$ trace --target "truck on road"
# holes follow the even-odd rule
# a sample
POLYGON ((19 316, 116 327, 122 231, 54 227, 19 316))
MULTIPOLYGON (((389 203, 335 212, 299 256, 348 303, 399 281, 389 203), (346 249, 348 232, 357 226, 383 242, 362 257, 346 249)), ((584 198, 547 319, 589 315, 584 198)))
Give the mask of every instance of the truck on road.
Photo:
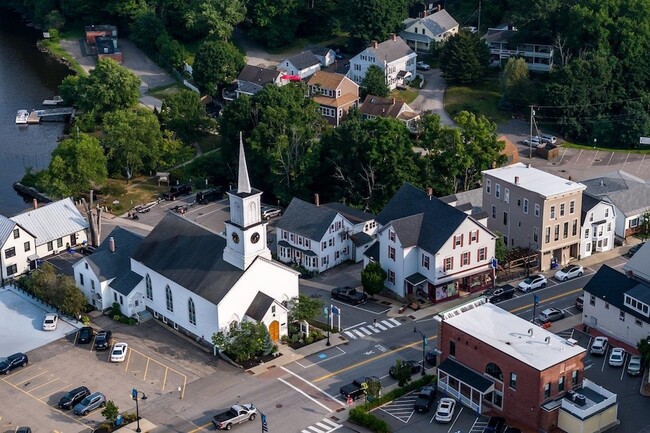
POLYGON ((373 376, 369 377, 362 377, 354 379, 352 383, 345 385, 340 388, 340 393, 343 398, 355 400, 365 395, 368 387, 368 384, 373 381, 379 382, 380 380, 378 377, 373 376))
POLYGON ((502 301, 507 300, 512 298, 516 290, 512 285, 506 284, 506 285, 494 287, 495 288, 485 290, 482 296, 486 296, 488 301, 489 302, 494 304, 502 301))
POLYGON ((258 413, 257 408, 251 403, 248 404, 234 405, 226 411, 218 414, 213 417, 212 424, 219 430, 231 430, 233 425, 242 423, 247 421, 251 421, 255 419, 258 413))

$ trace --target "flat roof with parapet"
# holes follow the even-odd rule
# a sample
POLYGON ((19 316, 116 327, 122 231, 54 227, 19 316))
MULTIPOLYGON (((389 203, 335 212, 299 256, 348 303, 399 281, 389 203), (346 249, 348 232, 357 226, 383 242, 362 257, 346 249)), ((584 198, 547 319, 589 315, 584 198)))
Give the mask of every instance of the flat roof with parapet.
POLYGON ((522 163, 518 163, 481 172, 514 185, 516 176, 518 179, 518 186, 529 191, 537 193, 546 198, 566 193, 585 190, 586 186, 581 183, 572 181, 537 169, 522 163))
POLYGON ((528 365, 540 371, 567 360, 586 351, 585 349, 577 345, 571 346, 566 340, 493 304, 485 303, 450 317, 444 318, 443 322, 528 365))

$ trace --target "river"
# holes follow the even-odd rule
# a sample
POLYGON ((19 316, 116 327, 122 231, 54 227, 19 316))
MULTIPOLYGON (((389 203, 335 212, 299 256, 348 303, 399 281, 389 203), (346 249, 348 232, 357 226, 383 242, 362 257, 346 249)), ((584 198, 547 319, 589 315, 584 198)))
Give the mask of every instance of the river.
POLYGON ((13 190, 12 183, 20 180, 28 166, 38 170, 48 167, 52 150, 57 146, 57 138, 63 134, 64 124, 50 122, 37 125, 15 125, 16 112, 20 109, 32 110, 42 108, 42 101, 58 94, 58 86, 64 77, 70 73, 67 67, 59 63, 37 49, 36 42, 41 36, 41 32, 27 27, 22 23, 19 15, 0 10, 0 215, 12 216, 31 206, 31 199, 24 199, 13 190))

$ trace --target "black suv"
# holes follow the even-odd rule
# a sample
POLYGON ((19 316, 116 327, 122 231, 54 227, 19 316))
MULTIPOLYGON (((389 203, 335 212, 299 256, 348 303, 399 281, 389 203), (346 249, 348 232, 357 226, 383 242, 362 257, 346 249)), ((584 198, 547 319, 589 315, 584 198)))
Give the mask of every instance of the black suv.
POLYGON ((107 350, 109 347, 112 335, 112 332, 109 330, 102 330, 97 333, 94 344, 95 350, 107 350))
POLYGON ((94 331, 92 327, 90 327, 86 326, 81 328, 78 333, 77 343, 81 344, 85 344, 90 343, 94 335, 94 331))
POLYGON ((180 184, 182 185, 172 186, 169 192, 168 192, 163 195, 164 199, 168 201, 172 201, 183 195, 191 193, 192 189, 191 185, 187 184, 180 184))
POLYGON ((60 399, 58 404, 60 408, 65 409, 71 409, 77 404, 90 394, 90 392, 88 388, 84 386, 80 386, 72 390, 67 393, 60 399))
POLYGON ((12 370, 17 368, 26 366, 28 363, 28 358, 26 354, 22 353, 18 353, 11 355, 5 360, 0 363, 0 373, 4 374, 8 374, 12 370))
POLYGON ((491 417, 490 416, 487 426, 486 425, 482 433, 502 433, 506 426, 505 423, 505 419, 502 417, 493 417, 495 416, 491 417))
POLYGON ((435 385, 431 385, 421 388, 414 404, 414 409, 418 412, 428 412, 430 409, 436 397, 437 389, 435 385))
POLYGON ((221 199, 223 196, 222 190, 214 188, 197 192, 195 201, 199 204, 207 204, 212 201, 216 201, 221 199))

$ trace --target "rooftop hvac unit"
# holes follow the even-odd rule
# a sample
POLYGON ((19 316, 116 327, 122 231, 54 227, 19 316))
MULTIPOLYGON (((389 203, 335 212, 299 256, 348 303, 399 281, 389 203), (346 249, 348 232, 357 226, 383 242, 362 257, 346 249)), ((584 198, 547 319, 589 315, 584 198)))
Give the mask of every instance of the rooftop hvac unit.
POLYGON ((575 398, 576 392, 573 390, 568 390, 568 391, 566 396, 573 401, 575 398))
POLYGON ((575 403, 580 406, 584 406, 586 403, 586 397, 582 394, 576 394, 574 398, 575 403))
POLYGON ((566 342, 568 345, 573 347, 574 346, 577 344, 577 340, 573 339, 574 338, 570 338, 566 340, 566 342))

